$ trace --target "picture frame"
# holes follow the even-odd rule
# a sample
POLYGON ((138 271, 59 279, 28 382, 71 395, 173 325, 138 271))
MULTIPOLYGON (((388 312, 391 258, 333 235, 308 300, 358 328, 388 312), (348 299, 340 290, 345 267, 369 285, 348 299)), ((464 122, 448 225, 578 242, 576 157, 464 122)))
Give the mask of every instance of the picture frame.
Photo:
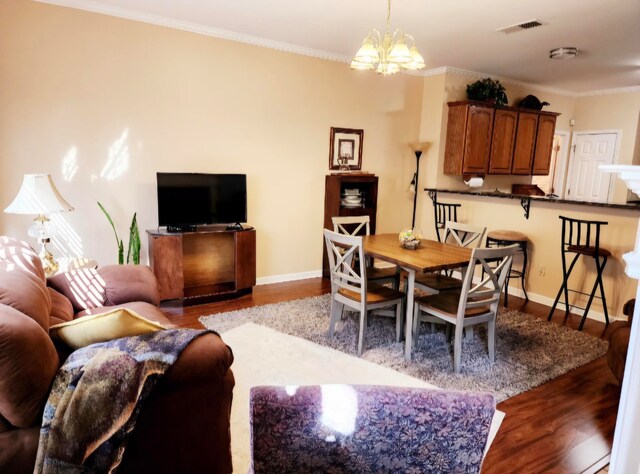
POLYGON ((355 129, 331 127, 330 136, 330 143, 329 166, 329 170, 340 170, 340 165, 339 158, 345 157, 350 170, 362 170, 362 160, 363 140, 364 130, 360 129, 355 129))

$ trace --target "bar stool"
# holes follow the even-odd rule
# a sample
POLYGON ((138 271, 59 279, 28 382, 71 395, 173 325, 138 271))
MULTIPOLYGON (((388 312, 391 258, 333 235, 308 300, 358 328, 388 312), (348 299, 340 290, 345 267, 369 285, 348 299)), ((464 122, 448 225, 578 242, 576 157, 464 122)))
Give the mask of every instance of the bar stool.
POLYGON ((549 314, 548 321, 550 321, 561 296, 564 292, 566 315, 570 314, 570 307, 578 308, 584 310, 578 330, 582 329, 594 297, 601 299, 604 311, 606 325, 610 324, 609 320, 604 289, 602 279, 602 274, 608 258, 612 254, 608 250, 600 247, 600 234, 601 226, 608 225, 608 222, 582 220, 559 216, 562 221, 562 257, 563 281, 549 314), (597 274, 596 279, 585 308, 581 308, 576 305, 569 304, 568 291, 585 295, 586 293, 568 288, 568 279, 580 255, 594 259, 597 274), (575 254, 567 270, 567 263, 566 256, 571 253, 575 254), (600 296, 595 296, 597 287, 600 287, 600 296))
POLYGON ((444 229, 447 221, 457 222, 457 209, 462 205, 458 203, 446 203, 440 202, 435 198, 433 198, 435 228, 437 237, 439 242, 442 242, 441 238, 440 231, 444 229))
POLYGON ((505 247, 513 245, 518 245, 518 252, 523 254, 523 260, 521 269, 519 270, 512 267, 507 276, 504 288, 504 307, 508 306, 508 289, 510 278, 519 278, 521 281, 522 289, 524 293, 526 301, 529 301, 525 285, 525 278, 528 261, 528 237, 524 234, 520 232, 505 230, 494 230, 487 234, 486 247, 505 247))

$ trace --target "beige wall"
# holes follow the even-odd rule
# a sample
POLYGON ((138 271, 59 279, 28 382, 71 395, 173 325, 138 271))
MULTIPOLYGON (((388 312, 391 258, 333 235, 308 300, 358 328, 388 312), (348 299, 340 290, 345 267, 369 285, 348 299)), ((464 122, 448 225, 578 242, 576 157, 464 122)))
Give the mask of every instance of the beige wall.
MULTIPOLYGON (((0 161, 1 178, 0 201, 3 209, 17 193, 23 173, 50 172, 63 196, 75 206, 75 212, 62 215, 65 224, 56 240, 65 252, 92 257, 104 264, 116 261, 114 236, 95 202, 100 200, 111 213, 125 241, 131 216, 137 211, 141 230, 157 227, 155 173, 161 171, 244 173, 248 175, 248 220, 258 231, 258 277, 317 271, 321 266, 324 177, 328 172, 329 127, 364 128, 363 169, 380 175, 378 230, 391 232, 410 224, 412 197, 406 192, 415 160, 407 144, 418 139, 422 97, 422 77, 402 75, 386 78, 351 71, 345 64, 310 58, 117 18, 22 0, 4 0, 0 5, 0 161)), ((0 214, 0 232, 25 238, 31 217, 0 214)), ((142 239, 146 256, 146 235, 142 239)))

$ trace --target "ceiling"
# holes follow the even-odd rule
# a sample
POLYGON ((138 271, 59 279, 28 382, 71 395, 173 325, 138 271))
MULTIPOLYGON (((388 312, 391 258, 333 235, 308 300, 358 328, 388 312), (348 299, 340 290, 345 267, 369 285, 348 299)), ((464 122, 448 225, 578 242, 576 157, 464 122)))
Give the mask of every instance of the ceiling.
MULTIPOLYGON (((447 66, 539 85, 563 91, 578 93, 604 89, 640 86, 640 0, 393 0, 391 12, 391 29, 399 28, 413 36, 429 70, 447 66), (576 58, 564 60, 549 60, 549 49, 574 45, 580 52, 576 58), (533 19, 541 21, 544 26, 509 34, 494 30, 533 19)), ((345 62, 349 61, 370 29, 385 29, 387 2, 383 0, 137 0, 39 0, 44 2, 68 6, 197 31, 207 34, 345 62)))

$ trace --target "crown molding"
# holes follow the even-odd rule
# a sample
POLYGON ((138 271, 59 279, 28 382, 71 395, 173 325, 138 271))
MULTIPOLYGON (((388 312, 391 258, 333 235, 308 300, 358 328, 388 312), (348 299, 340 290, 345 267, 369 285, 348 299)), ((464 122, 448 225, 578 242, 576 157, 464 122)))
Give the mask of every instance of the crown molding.
MULTIPOLYGON (((110 6, 91 0, 34 0, 38 2, 82 10, 185 31, 225 40, 234 41, 247 44, 310 57, 349 64, 352 61, 350 57, 328 52, 239 33, 198 24, 145 13, 129 9, 110 6)), ((467 70, 460 68, 448 66, 444 66, 421 71, 408 71, 409 74, 424 77, 429 77, 444 74, 462 75, 475 78, 491 77, 504 83, 513 85, 540 92, 544 92, 571 97, 582 97, 635 92, 640 91, 640 86, 617 88, 580 92, 574 92, 516 80, 491 74, 467 70)))
POLYGON ((582 97, 597 96, 615 94, 640 92, 640 86, 631 86, 629 87, 625 87, 606 89, 596 90, 577 93, 575 97, 582 97))
POLYGON ((228 40, 300 55, 308 56, 321 59, 346 63, 350 63, 351 58, 336 54, 314 49, 239 33, 207 26, 195 23, 187 22, 157 15, 149 14, 130 9, 108 6, 91 0, 34 0, 38 2, 82 10, 121 18, 190 32, 220 39, 228 40))

